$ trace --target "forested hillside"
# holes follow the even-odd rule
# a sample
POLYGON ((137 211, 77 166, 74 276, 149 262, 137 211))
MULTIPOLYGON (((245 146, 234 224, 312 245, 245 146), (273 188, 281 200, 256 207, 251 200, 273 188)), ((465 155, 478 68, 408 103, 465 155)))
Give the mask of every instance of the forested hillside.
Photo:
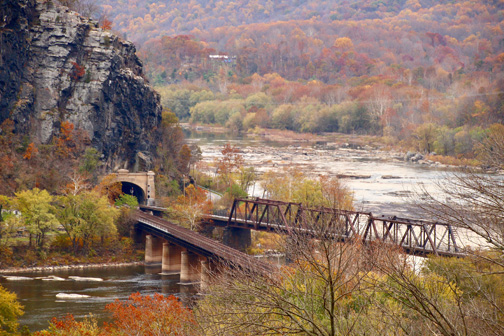
POLYGON ((218 123, 240 131, 260 126, 313 132, 330 131, 369 133, 388 136, 392 141, 414 137, 412 143, 422 150, 461 155, 472 152, 474 144, 484 137, 490 124, 503 122, 504 110, 503 101, 504 37, 503 28, 504 2, 500 1, 274 1, 192 1, 188 2, 107 0, 102 8, 114 22, 114 29, 121 31, 137 43, 148 75, 162 94, 164 106, 174 110, 179 117, 201 123, 218 123))

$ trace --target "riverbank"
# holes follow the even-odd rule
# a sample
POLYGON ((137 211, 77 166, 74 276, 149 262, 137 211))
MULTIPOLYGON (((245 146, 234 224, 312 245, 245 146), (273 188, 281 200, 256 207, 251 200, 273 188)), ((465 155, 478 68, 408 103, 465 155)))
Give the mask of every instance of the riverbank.
POLYGON ((124 267, 144 265, 145 263, 142 261, 138 261, 134 262, 115 262, 109 263, 87 264, 64 265, 54 266, 22 267, 15 267, 4 269, 0 269, 0 275, 7 274, 28 273, 45 272, 58 271, 86 269, 112 268, 117 267, 124 267))
MULTIPOLYGON (((440 168, 447 168, 456 169, 462 167, 477 167, 481 164, 476 159, 459 158, 448 156, 438 155, 434 153, 427 154, 414 151, 411 147, 404 143, 390 138, 372 135, 333 133, 324 133, 320 134, 308 133, 299 133, 289 130, 267 129, 257 127, 250 130, 246 133, 235 137, 242 137, 266 143, 278 143, 295 147, 312 147, 320 149, 343 149, 365 151, 376 151, 379 156, 383 159, 390 157, 415 164, 440 168)), ((221 126, 203 125, 192 125, 188 123, 182 123, 182 127, 195 133, 206 134, 230 135, 230 131, 226 128, 221 126)), ((493 170, 486 173, 495 173, 493 170)), ((497 172, 503 174, 504 172, 497 172)))

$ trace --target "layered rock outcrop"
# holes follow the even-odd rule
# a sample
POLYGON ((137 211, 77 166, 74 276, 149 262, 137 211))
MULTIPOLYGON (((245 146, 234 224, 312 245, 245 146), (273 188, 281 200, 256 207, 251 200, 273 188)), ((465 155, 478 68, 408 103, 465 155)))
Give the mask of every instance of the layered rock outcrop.
POLYGON ((47 143, 58 133, 62 121, 70 121, 78 128, 86 131, 93 147, 102 152, 108 167, 113 169, 122 168, 132 169, 140 158, 146 161, 154 149, 154 132, 161 120, 161 108, 159 95, 151 89, 142 74, 142 64, 135 54, 134 45, 105 30, 100 29, 95 21, 83 17, 65 7, 56 6, 49 0, 4 0, 0 6, 0 123, 7 118, 14 120, 16 132, 30 135, 32 141, 47 143))

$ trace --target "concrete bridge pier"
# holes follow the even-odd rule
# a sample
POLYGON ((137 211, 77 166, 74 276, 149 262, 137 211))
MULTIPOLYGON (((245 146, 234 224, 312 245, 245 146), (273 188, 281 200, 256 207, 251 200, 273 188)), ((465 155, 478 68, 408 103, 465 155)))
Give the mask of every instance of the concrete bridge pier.
POLYGON ((158 263, 162 262, 162 242, 160 238, 155 237, 151 235, 146 235, 145 240, 145 263, 147 264, 151 264, 158 263))
POLYGON ((208 288, 209 284, 210 276, 210 266, 209 262, 207 258, 202 258, 200 262, 201 262, 201 266, 200 285, 200 292, 206 292, 208 288))
POLYGON ((177 245, 168 242, 164 242, 162 250, 162 273, 167 274, 177 274, 181 272, 181 256, 182 248, 177 245))
POLYGON ((190 251, 183 249, 181 252, 181 259, 180 282, 183 283, 191 283, 200 281, 201 275, 201 264, 198 255, 190 251))
POLYGON ((251 245, 251 230, 242 228, 230 227, 225 227, 223 234, 223 243, 228 246, 236 249, 243 252, 251 245))

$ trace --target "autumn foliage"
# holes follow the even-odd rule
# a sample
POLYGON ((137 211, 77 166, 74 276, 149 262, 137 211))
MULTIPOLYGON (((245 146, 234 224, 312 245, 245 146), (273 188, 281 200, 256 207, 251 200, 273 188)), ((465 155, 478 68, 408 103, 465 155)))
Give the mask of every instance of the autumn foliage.
POLYGON ((48 329, 34 334, 37 336, 106 336, 113 335, 118 336, 123 335, 162 336, 184 336, 197 335, 190 330, 195 324, 193 317, 192 311, 184 307, 180 301, 174 296, 166 297, 157 293, 152 296, 143 296, 139 293, 134 293, 125 301, 116 300, 116 301, 107 305, 105 309, 112 313, 113 319, 112 323, 107 323, 104 327, 99 327, 95 319, 89 317, 83 321, 76 321, 72 315, 68 315, 61 319, 53 318, 48 329))
POLYGON ((139 293, 130 294, 128 301, 123 301, 117 300, 105 307, 112 313, 114 321, 107 328, 118 335, 127 335, 136 334, 148 336, 166 335, 181 336, 190 335, 189 328, 194 322, 192 313, 189 309, 184 307, 180 301, 174 296, 166 297, 157 293, 152 296, 143 296, 139 293))
POLYGON ((106 16, 105 16, 100 19, 100 27, 104 30, 111 30, 112 28, 112 21, 106 16))
POLYGON ((81 65, 80 65, 76 62, 72 62, 73 68, 71 74, 71 78, 76 81, 81 79, 85 74, 85 67, 81 65))
POLYGON ((130 0, 118 4, 118 0, 106 0, 103 6, 116 23, 115 28, 126 33, 137 45, 148 76, 162 94, 163 106, 170 108, 181 120, 204 124, 218 124, 240 133, 259 127, 285 129, 301 132, 337 132, 381 135, 390 144, 403 143, 406 147, 419 151, 431 150, 443 155, 470 158, 475 156, 474 144, 482 140, 480 136, 494 123, 503 123, 502 101, 504 60, 504 45, 501 41, 504 25, 498 14, 504 7, 503 2, 439 1, 422 0, 406 1, 304 1, 294 4, 287 1, 240 1, 227 3, 211 0, 204 3, 192 2, 130 0), (413 133, 424 123, 437 124, 433 140, 426 147, 416 141, 413 133))

